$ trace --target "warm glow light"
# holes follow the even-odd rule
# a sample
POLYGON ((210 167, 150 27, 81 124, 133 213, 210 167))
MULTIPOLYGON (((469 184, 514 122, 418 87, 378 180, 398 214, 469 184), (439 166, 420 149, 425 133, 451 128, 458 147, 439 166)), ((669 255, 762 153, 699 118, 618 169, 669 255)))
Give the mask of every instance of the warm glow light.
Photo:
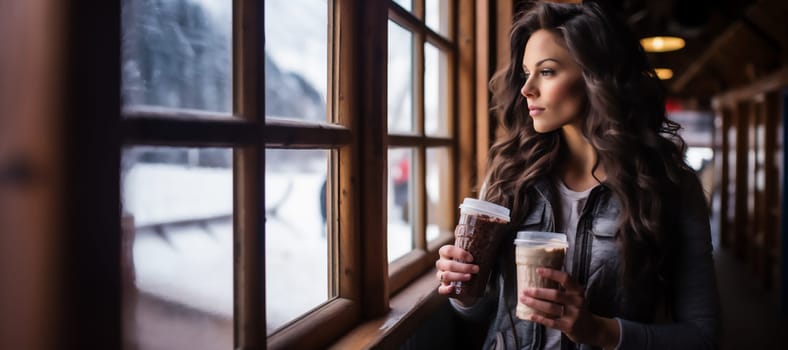
POLYGON ((684 39, 678 37, 662 36, 658 36, 654 37, 650 37, 641 39, 640 42, 646 52, 665 52, 678 50, 684 47, 685 43, 684 39))
POLYGON ((655 72, 660 80, 665 80, 669 79, 673 77, 673 72, 671 69, 665 68, 657 68, 656 67, 655 72))

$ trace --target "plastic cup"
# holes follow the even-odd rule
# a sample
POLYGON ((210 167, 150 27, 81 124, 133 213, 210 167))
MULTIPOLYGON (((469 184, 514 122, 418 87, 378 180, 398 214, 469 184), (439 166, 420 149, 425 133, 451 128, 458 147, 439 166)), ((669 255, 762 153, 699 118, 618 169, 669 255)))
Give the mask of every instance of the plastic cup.
POLYGON ((462 299, 469 299, 481 297, 484 292, 498 249, 504 234, 503 229, 510 220, 508 208, 486 201, 466 197, 460 207, 460 215, 459 222, 455 229, 455 241, 454 245, 468 251, 473 257, 472 263, 479 266, 479 273, 471 275, 471 279, 465 282, 459 281, 452 282, 454 293, 451 297, 462 299))
POLYGON ((563 270, 564 259, 568 245, 565 234, 559 233, 531 231, 519 231, 514 241, 515 249, 515 258, 517 277, 518 303, 516 307, 516 316, 520 319, 529 320, 534 313, 551 318, 555 318, 561 316, 541 313, 520 302, 519 297, 525 288, 542 288, 559 289, 558 283, 540 276, 535 272, 538 267, 544 267, 559 270, 563 270))

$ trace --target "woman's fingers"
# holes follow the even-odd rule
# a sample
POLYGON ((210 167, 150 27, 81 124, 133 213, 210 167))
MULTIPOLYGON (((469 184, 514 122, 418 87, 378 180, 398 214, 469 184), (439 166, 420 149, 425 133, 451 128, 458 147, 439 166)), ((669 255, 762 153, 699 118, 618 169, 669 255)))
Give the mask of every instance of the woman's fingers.
POLYGON ((455 281, 467 281, 471 279, 471 274, 455 272, 445 271, 438 271, 437 275, 439 281, 443 284, 449 284, 455 281))
POLYGON ((540 300, 535 298, 527 297, 523 297, 522 300, 524 304, 541 313, 549 316, 554 318, 562 316, 564 309, 564 305, 546 301, 540 300))
POLYGON ((537 272, 540 276, 557 282, 567 290, 573 291, 582 290, 582 286, 578 284, 565 272, 547 268, 537 268, 537 272))
POLYGON ((559 330, 577 343, 590 343, 600 332, 599 322, 594 321, 598 318, 589 311, 584 299, 584 287, 573 280, 566 272, 545 268, 538 268, 537 272, 541 277, 558 282, 565 290, 555 290, 543 288, 528 288, 521 293, 520 301, 537 311, 531 316, 531 320, 547 327, 559 330))
POLYGON ((472 255, 463 249, 460 248, 453 245, 443 245, 439 250, 439 254, 442 259, 447 259, 460 261, 468 263, 473 261, 472 255))
POLYGON ((438 288, 438 294, 443 295, 449 295, 454 293, 454 286, 441 284, 438 288))
POLYGON ((445 259, 442 258, 436 261, 436 269, 439 271, 446 271, 462 273, 478 273, 479 269, 478 265, 464 263, 445 259))
POLYGON ((435 264, 437 271, 437 277, 441 284, 438 288, 438 293, 442 295, 448 295, 454 292, 454 288, 450 283, 456 281, 467 281, 471 279, 473 274, 478 273, 479 269, 478 265, 470 264, 473 258, 467 251, 453 245, 444 245, 439 250, 440 257, 435 264))
POLYGON ((521 300, 526 297, 529 297, 566 305, 581 306, 583 301, 582 298, 578 293, 546 288, 524 288, 522 295, 519 296, 521 300))

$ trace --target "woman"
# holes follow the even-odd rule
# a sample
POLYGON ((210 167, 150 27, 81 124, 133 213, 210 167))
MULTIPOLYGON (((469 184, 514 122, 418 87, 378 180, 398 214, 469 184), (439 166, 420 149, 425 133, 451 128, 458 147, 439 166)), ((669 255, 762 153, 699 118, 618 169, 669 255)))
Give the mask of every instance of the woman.
MULTIPOLYGON (((595 348, 616 349, 691 349, 716 348, 719 329, 719 304, 713 265, 707 209, 699 182, 683 159, 684 141, 676 134, 680 126, 666 119, 660 84, 638 42, 622 23, 593 3, 573 4, 540 3, 514 23, 511 35, 511 63, 493 78, 491 85, 505 135, 491 148, 489 167, 481 198, 512 208, 512 223, 499 250, 498 262, 483 299, 476 301, 451 299, 455 310, 467 317, 492 321, 483 348, 530 349, 595 348), (559 282, 560 290, 534 288, 517 295, 512 240, 517 230, 565 231, 569 244, 564 271, 540 269, 540 276, 559 282), (562 315, 553 319, 535 315, 529 320, 518 320, 514 311, 518 300, 542 313, 562 315)), ((456 246, 442 246, 436 266, 441 284, 437 291, 445 296, 454 292, 451 281, 467 281, 476 270, 469 254, 456 246)))

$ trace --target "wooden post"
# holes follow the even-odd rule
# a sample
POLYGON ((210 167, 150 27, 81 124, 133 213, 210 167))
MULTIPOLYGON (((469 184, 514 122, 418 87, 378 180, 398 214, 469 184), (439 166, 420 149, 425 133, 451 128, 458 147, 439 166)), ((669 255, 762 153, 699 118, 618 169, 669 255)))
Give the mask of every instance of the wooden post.
POLYGON ((457 43, 458 47, 457 72, 457 101, 459 119, 457 125, 457 132, 458 146, 455 158, 458 168, 456 193, 461 197, 471 196, 477 179, 476 168, 476 135, 475 131, 476 125, 476 115, 475 102, 473 98, 475 86, 475 68, 473 64, 475 51, 475 33, 474 28, 476 19, 474 1, 468 0, 460 0, 458 7, 458 22, 457 43))
POLYGON ((736 256, 741 259, 748 259, 749 233, 750 229, 748 226, 747 216, 748 200, 747 176, 748 164, 748 113, 747 102, 739 102, 734 110, 736 116, 735 120, 736 140, 735 187, 734 216, 735 240, 734 251, 736 256))
POLYGON ((357 49, 360 54, 359 64, 361 73, 359 77, 359 93, 360 115, 368 117, 359 118, 359 143, 362 171, 364 175, 361 179, 362 202, 360 207, 362 212, 357 213, 361 220, 362 258, 363 273, 362 310, 364 317, 375 317, 386 313, 389 308, 387 246, 387 213, 386 209, 387 197, 387 150, 386 143, 387 127, 386 118, 381 117, 387 114, 387 72, 386 68, 388 53, 388 0, 360 0, 355 3, 360 7, 360 22, 357 31, 359 42, 357 49))

